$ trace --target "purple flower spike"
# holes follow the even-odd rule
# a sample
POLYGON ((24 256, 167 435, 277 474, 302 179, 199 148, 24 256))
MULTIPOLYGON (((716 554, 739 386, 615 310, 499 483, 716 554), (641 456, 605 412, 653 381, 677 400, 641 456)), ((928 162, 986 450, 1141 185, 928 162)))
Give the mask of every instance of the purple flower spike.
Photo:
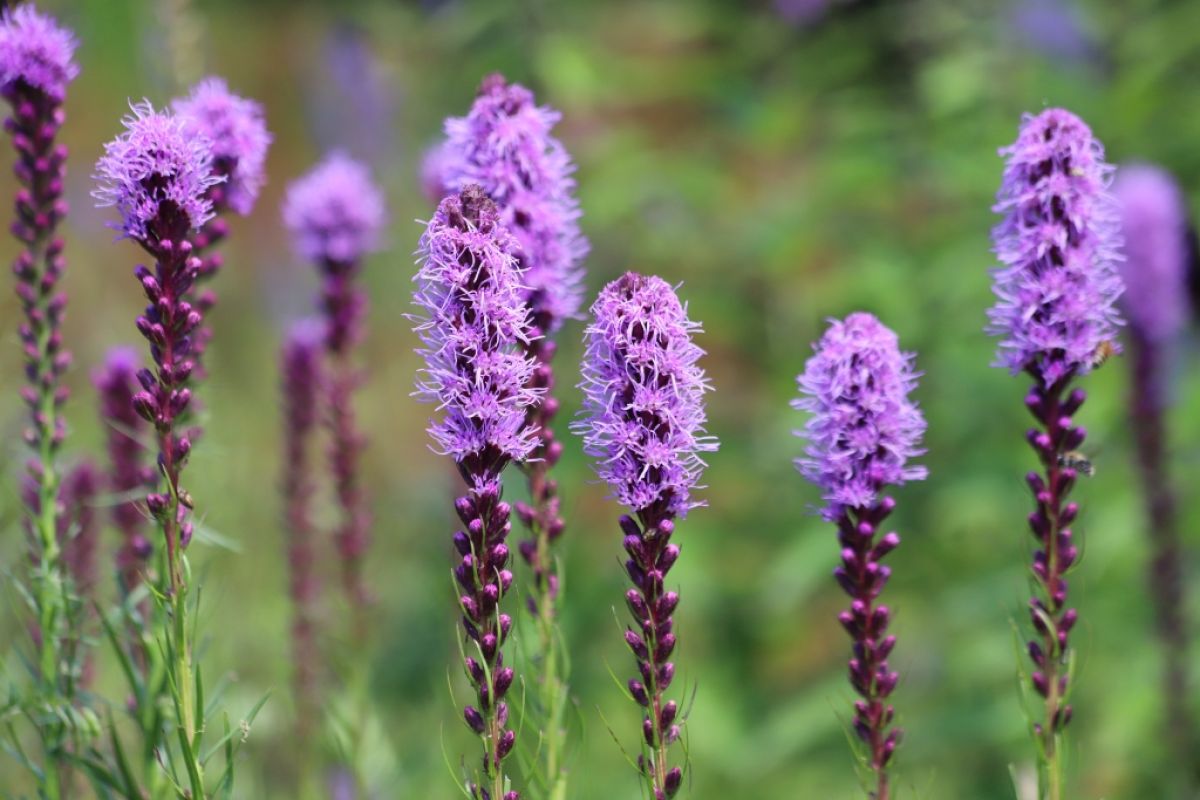
POLYGON ((899 352, 897 336, 870 314, 858 312, 841 321, 833 320, 799 379, 799 388, 806 397, 793 401, 793 408, 812 413, 803 434, 809 441, 806 458, 795 461, 804 477, 822 488, 827 505, 822 516, 836 522, 847 508, 867 507, 875 502, 882 487, 926 478, 926 468, 906 464, 909 460, 924 453, 918 446, 926 424, 917 406, 908 397, 919 375, 912 370, 912 355, 899 352))
POLYGON ((1014 372, 1030 371, 1048 387, 1059 381, 1090 371, 1098 349, 1112 342, 1121 323, 1115 304, 1123 289, 1116 268, 1121 243, 1116 205, 1107 191, 1114 168, 1105 163, 1103 147, 1083 121, 1066 110, 1052 109, 1024 117, 1016 143, 999 151, 1007 161, 995 208, 1005 219, 993 232, 995 251, 1003 266, 995 272, 994 290, 998 300, 989 313, 988 333, 1001 337, 996 364, 1014 372))
POLYGON ((60 104, 65 97, 67 85, 77 77, 79 69, 73 59, 78 42, 72 32, 59 26, 52 17, 39 13, 32 4, 24 4, 12 9, 5 10, 0 24, 0 79, 7 92, 24 94, 32 91, 40 93, 55 105, 60 104))
POLYGON ((536 326, 544 334, 554 334, 565 319, 576 315, 582 302, 582 260, 589 248, 577 225, 580 214, 574 195, 573 165, 564 147, 550 132, 562 116, 551 108, 536 105, 531 91, 496 74, 485 78, 469 115, 445 121, 446 140, 444 148, 435 152, 439 165, 440 179, 447 191, 461 190, 470 185, 479 185, 497 205, 502 223, 520 242, 518 258, 525 273, 523 279, 536 326))
POLYGON ((711 387, 697 362, 703 351, 691 340, 701 327, 687 318, 686 309, 666 281, 629 272, 605 287, 591 309, 592 320, 585 333, 586 350, 580 387, 586 396, 582 417, 571 426, 584 439, 586 452, 595 458, 595 470, 610 486, 615 497, 637 515, 620 518, 628 560, 624 564, 633 586, 625 596, 634 624, 624 633, 640 675, 629 684, 631 696, 643 708, 641 769, 654 798, 674 798, 682 783, 682 769, 668 766, 668 749, 681 735, 677 704, 664 698, 675 674, 673 616, 680 595, 665 588, 666 577, 681 551, 671 540, 678 520, 703 502, 691 497, 704 465, 700 454, 717 450, 717 441, 703 433, 706 418, 702 395, 711 387))
POLYGON ((335 536, 343 570, 343 585, 354 610, 354 629, 357 640, 365 639, 367 631, 366 610, 371 598, 362 577, 363 559, 369 545, 371 519, 358 465, 366 442, 355 421, 353 397, 363 378, 353 361, 355 344, 362 338, 362 321, 366 311, 366 295, 358 284, 363 257, 376 248, 384 217, 383 197, 366 167, 339 153, 333 153, 309 173, 289 186, 283 209, 283 219, 293 238, 296 251, 317 266, 322 278, 321 310, 324 318, 324 347, 330 358, 330 376, 327 383, 330 438, 329 458, 342 519, 335 536))
POLYGON ((888 700, 899 679, 887 661, 896 641, 887 631, 891 616, 887 606, 876 603, 891 571, 880 561, 900 544, 896 532, 879 535, 880 525, 896 507, 893 499, 879 496, 885 487, 927 477, 926 468, 907 465, 908 460, 924 453, 919 444, 926 425, 920 411, 909 397, 919 374, 913 371, 913 355, 900 352, 897 336, 872 315, 858 311, 842 321, 832 320, 797 382, 804 396, 791 405, 812 415, 801 435, 808 439, 807 457, 796 462, 802 474, 821 489, 827 503, 822 516, 837 524, 842 561, 834 576, 853 602, 838 618, 853 640, 853 656, 849 663, 850 684, 862 699, 855 703, 855 731, 869 752, 866 760, 875 775, 876 788, 871 797, 886 799, 889 795, 888 767, 903 732, 891 726, 895 710, 888 700))
POLYGON ((284 415, 284 458, 283 497, 288 538, 287 551, 290 574, 289 586, 293 607, 292 637, 293 657, 293 680, 298 706, 298 724, 301 737, 311 736, 314 717, 319 706, 318 684, 320 648, 317 643, 316 621, 319 586, 316 573, 317 557, 316 529, 312 516, 312 499, 316 489, 311 460, 312 445, 320 415, 320 402, 323 386, 323 326, 317 320, 302 320, 291 328, 283 347, 281 363, 284 415))
POLYGON ((233 94, 221 78, 209 77, 198 83, 187 97, 174 100, 171 105, 175 113, 183 121, 189 134, 210 140, 214 173, 227 177, 227 183, 219 188, 223 196, 213 203, 219 209, 224 206, 243 216, 248 215, 253 208, 264 180, 264 167, 267 151, 272 139, 266 127, 261 104, 233 94))
POLYGON ((500 610, 514 578, 508 568, 509 504, 501 500, 501 473, 508 462, 528 457, 536 443, 526 417, 540 395, 528 386, 535 362, 522 348, 532 338, 527 310, 520 293, 522 275, 514 258, 517 242, 501 224, 496 207, 479 186, 472 186, 443 200, 421 238, 414 304, 421 310, 415 319, 426 367, 418 374, 416 397, 438 405, 443 415, 428 428, 438 453, 452 456, 469 491, 454 504, 464 527, 453 538, 460 561, 454 572, 462 594, 459 601, 468 644, 465 670, 477 693, 478 707, 469 704, 463 712, 467 725, 481 737, 485 752, 482 777, 469 783, 473 798, 507 797, 502 761, 512 750, 515 733, 507 728, 508 708, 503 699, 513 682, 513 669, 504 666, 502 649, 511 628, 511 618, 500 610))
POLYGON ((121 499, 111 507, 113 522, 121 536, 121 544, 117 552, 116 559, 122 593, 127 594, 139 585, 148 569, 153 547, 146 533, 145 514, 131 495, 140 490, 145 491, 155 484, 154 470, 146 464, 145 451, 149 433, 146 421, 135 411, 133 399, 140 389, 137 377, 140 361, 136 350, 131 347, 118 347, 110 350, 101 369, 94 374, 93 382, 100 396, 100 416, 105 429, 109 465, 107 490, 121 499))
POLYGON ((105 146, 105 155, 97 162, 93 195, 99 207, 116 207, 122 222, 111 226, 150 249, 156 241, 181 242, 214 216, 208 189, 226 180, 213 172, 211 142, 189 131, 183 120, 177 116, 155 110, 148 101, 131 104, 132 114, 121 120, 127 130, 105 146))
POLYGON ((1180 764, 1192 763, 1199 743, 1194 739, 1193 717, 1187 704, 1178 699, 1189 696, 1190 646, 1186 591, 1184 547, 1180 537, 1176 493, 1167 450, 1168 375, 1173 352, 1191 315, 1187 293, 1188 267, 1192 258, 1186 201, 1177 183, 1166 170, 1145 164, 1119 168, 1113 191, 1120 205, 1126 258, 1121 267, 1126 290, 1121 303, 1129 318, 1128 337, 1132 377, 1129 403, 1145 506, 1145 521, 1153 552, 1147 575, 1150 594, 1155 604, 1157 627, 1165 656, 1163 683, 1168 742, 1180 764))
POLYGON ((305 259, 315 263, 343 264, 359 261, 369 253, 377 249, 380 232, 384 222, 384 205, 382 195, 372 180, 367 167, 336 151, 309 173, 289 186, 283 209, 284 223, 292 234, 296 250, 305 259))
POLYGON ((1106 192, 1113 169, 1103 162, 1103 148, 1080 118, 1058 108, 1023 118, 1017 143, 1000 151, 1007 161, 996 210, 1006 218, 994 231, 995 250, 1004 267, 995 272, 997 303, 989 312, 989 332, 1003 337, 997 365, 1028 373, 1034 382, 1024 402, 1038 425, 1025 434, 1043 469, 1026 476, 1036 506, 1027 523, 1039 545, 1033 554, 1032 572, 1038 592, 1029 605, 1034 636, 1028 647, 1033 664, 1032 687, 1044 700, 1044 714, 1034 725, 1041 777, 1052 799, 1062 797, 1061 739, 1073 712, 1066 702, 1071 661, 1069 635, 1077 620, 1077 611, 1067 605, 1067 573, 1078 560, 1079 548, 1070 526, 1080 509, 1067 499, 1079 478, 1092 474, 1091 462, 1081 450, 1087 431, 1073 421, 1085 399, 1084 392, 1071 386, 1078 377, 1101 365, 1118 346, 1112 341, 1121 322, 1115 304, 1123 289, 1116 267, 1120 239, 1115 202, 1106 192))

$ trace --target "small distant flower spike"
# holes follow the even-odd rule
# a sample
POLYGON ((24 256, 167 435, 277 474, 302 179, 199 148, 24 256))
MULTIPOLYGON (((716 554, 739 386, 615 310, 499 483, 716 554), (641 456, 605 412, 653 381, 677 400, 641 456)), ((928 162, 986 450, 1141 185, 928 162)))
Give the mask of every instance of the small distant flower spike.
POLYGON ((858 311, 842 321, 833 319, 797 381, 802 395, 792 406, 811 415, 801 435, 808 440, 807 457, 795 461, 802 475, 821 489, 827 503, 822 516, 837 524, 842 563, 835 571, 836 580, 853 602, 838 618, 854 643, 849 669, 850 684, 862 699, 855 702, 854 730, 868 751, 866 761, 875 776, 872 799, 887 800, 890 791, 888 767, 903 733, 898 727, 889 730, 895 714, 889 699, 900 677, 887 664, 897 638, 886 633, 892 615, 888 607, 877 602, 890 574, 890 568, 881 564, 883 557, 900 544, 896 532, 879 535, 880 525, 896 507, 894 499, 880 495, 888 487, 926 478, 926 468, 909 465, 909 460, 924 453, 919 444, 927 424, 909 395, 918 383, 912 355, 900 351, 897 336, 872 315, 858 311))
POLYGON ((1180 764, 1193 763, 1200 747, 1191 710, 1180 698, 1191 696, 1188 675, 1191 668, 1184 549, 1180 536, 1177 491, 1170 468, 1168 417, 1170 364, 1192 314, 1188 291, 1188 270, 1194 255, 1190 236, 1187 204, 1179 185, 1166 170, 1151 165, 1132 165, 1119 168, 1113 189, 1120 207, 1126 254, 1120 267, 1126 290, 1121 305, 1128 318, 1127 338, 1131 373, 1129 405, 1144 499, 1146 527, 1152 549, 1147 578, 1165 658, 1163 668, 1163 694, 1167 740, 1180 764))
POLYGON ((302 737, 309 737, 319 705, 318 684, 320 649, 317 642, 316 618, 319 587, 316 570, 318 555, 312 500, 316 488, 311 459, 312 446, 320 416, 323 381, 323 327, 318 320, 302 320, 290 329, 283 347, 281 361, 284 419, 284 458, 283 495, 285 520, 288 534, 287 554, 290 573, 289 586, 293 607, 292 638, 295 695, 298 703, 298 724, 302 737))
MULTIPOLYGON (((0 94, 13 110, 4 123, 15 153, 14 171, 18 186, 11 230, 20 247, 12 266, 21 315, 18 331, 23 355, 25 382, 19 392, 29 412, 29 425, 22 435, 30 453, 26 468, 29 488, 24 518, 30 535, 31 591, 35 603, 38 691, 53 705, 73 703, 76 685, 67 668, 72 609, 62 590, 65 558, 57 535, 62 522, 60 452, 66 433, 62 410, 69 393, 62 379, 72 360, 64 344, 62 328, 68 298, 60 286, 66 267, 63 240, 56 233, 68 210, 63 195, 68 149, 56 140, 66 117, 63 107, 67 86, 79 72, 74 60, 75 36, 27 3, 0 15, 0 94)), ((66 754, 65 728, 51 720, 41 731, 48 754, 66 754)), ((43 763, 38 793, 56 793, 54 784, 63 764, 43 763)))
POLYGON ((459 600, 467 644, 464 668, 476 692, 478 704, 464 708, 465 723, 482 739, 485 752, 480 780, 470 782, 471 797, 517 799, 517 792, 507 791, 502 761, 512 752, 516 733, 507 727, 509 711, 505 696, 514 681, 514 669, 504 665, 503 647, 511 630, 512 618, 500 610, 512 583, 506 539, 511 527, 509 504, 501 500, 501 474, 508 463, 526 458, 537 444, 526 418, 540 395, 528 386, 535 363, 524 348, 533 334, 521 292, 521 273, 514 256, 518 243, 500 222, 496 207, 478 186, 444 198, 420 239, 414 303, 419 310, 415 320, 425 366, 417 377, 417 398, 437 405, 442 415, 428 428, 438 453, 452 456, 469 491, 454 504, 464 527, 452 537, 460 562, 453 573, 463 593, 459 600))
POLYGON ((297 252, 316 266, 322 279, 321 310, 324 322, 324 346, 329 359, 327 390, 327 421, 331 434, 329 459, 342 518, 335 536, 342 565, 342 583, 354 610, 356 639, 366 638, 366 611, 371 597, 362 577, 363 560, 370 542, 371 520, 368 501, 361 483, 360 460, 366 441, 355 420, 353 398, 364 377, 354 363, 354 347, 362 338, 367 299, 358 281, 364 257, 377 248, 384 219, 384 199, 365 166, 337 152, 288 187, 282 213, 297 252))
POLYGON ((119 498, 110 508, 113 522, 122 539, 117 551, 116 562, 122 594, 128 594, 140 584, 149 567, 153 546, 146 534, 146 516, 133 493, 149 490, 155 483, 155 475, 146 458, 146 442, 150 436, 146 420, 134 409, 133 398, 140 390, 137 375, 141 360, 133 347, 116 347, 108 352, 103 365, 92 377, 100 399, 100 415, 105 431, 108 466, 106 490, 119 498))
POLYGON ((1005 216, 993 233, 995 252, 1002 266, 994 272, 997 301, 989 313, 988 333, 1001 337, 996 365, 1008 368, 1014 374, 1029 370, 1047 386, 1091 370, 1095 353, 1102 344, 1113 341, 1122 322, 1115 303, 1123 290, 1117 267, 1121 245, 1118 210, 1108 191, 1114 169, 1104 161, 1103 147, 1083 121, 1066 110, 1052 108, 1023 119, 1016 143, 999 151, 1007 160, 995 210, 1005 216))
POLYGON ((629 692, 643 710, 643 753, 638 762, 655 799, 674 798, 682 784, 682 768, 668 766, 668 749, 680 737, 683 721, 676 702, 664 698, 675 674, 673 616, 680 595, 666 588, 665 578, 681 552, 671 540, 678 520, 703 503, 692 495, 704 468, 703 454, 717 450, 717 441, 704 433, 706 418, 703 396, 711 388, 698 361, 703 352, 691 339, 701 326, 691 321, 673 289, 662 279, 629 272, 604 288, 591 308, 580 387, 585 395, 584 409, 572 429, 582 437, 597 472, 609 485, 614 497, 634 513, 620 518, 628 560, 624 564, 633 586, 625 595, 634 623, 624 634, 637 663, 640 677, 629 681, 629 692))
POLYGON ((1073 713, 1067 701, 1073 656, 1068 639, 1079 614, 1067 605, 1067 572, 1077 563, 1080 551, 1070 526, 1080 512, 1077 503, 1066 501, 1079 476, 1091 474, 1090 460, 1080 451, 1087 431, 1073 421, 1087 395, 1071 385, 1119 349, 1114 339, 1122 322, 1116 305, 1123 288, 1117 265, 1121 243, 1118 210, 1108 191, 1113 169, 1103 161, 1103 147, 1083 121, 1066 110, 1053 108, 1023 118, 1016 143, 999 151, 1007 160, 995 210, 1005 216, 992 235, 1001 266, 994 274, 997 303, 989 312, 989 333, 1002 337, 996 366, 1027 373, 1034 382, 1024 401, 1037 424, 1026 436, 1043 469, 1026 475, 1036 508, 1027 521, 1038 544, 1031 567, 1037 592, 1029 604, 1034 635, 1028 649, 1034 668, 1030 685, 1044 701, 1042 718, 1034 724, 1042 795, 1052 800, 1063 797, 1062 737, 1073 713))

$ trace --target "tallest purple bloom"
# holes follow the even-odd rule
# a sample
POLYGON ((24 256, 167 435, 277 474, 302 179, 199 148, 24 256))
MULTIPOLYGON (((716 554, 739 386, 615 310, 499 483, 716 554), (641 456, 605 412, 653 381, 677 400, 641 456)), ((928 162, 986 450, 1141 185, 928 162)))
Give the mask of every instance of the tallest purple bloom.
POLYGON ((1038 592, 1031 600, 1031 620, 1035 635, 1028 645, 1033 666, 1032 689, 1044 702, 1033 729, 1038 742, 1042 796, 1054 800, 1063 797, 1061 737, 1073 713, 1066 701, 1073 656, 1068 639, 1078 612, 1067 605, 1067 573, 1077 560, 1079 552, 1070 527, 1080 509, 1066 500, 1080 474, 1091 470, 1087 458, 1078 452, 1087 432, 1072 420, 1086 398, 1082 390, 1070 388, 1074 380, 1102 363, 1121 320, 1114 306, 1123 288, 1115 267, 1120 240, 1115 206, 1107 191, 1113 169, 1103 161, 1103 149, 1084 122, 1066 110, 1050 109, 1023 119, 1017 141, 999 152, 1008 159, 995 209, 1006 216, 994 231, 995 251, 1003 266, 995 272, 995 291, 999 300, 989 313, 991 333, 1002 337, 997 365, 1028 373, 1034 382, 1024 402, 1038 424, 1026 434, 1043 468, 1026 476, 1037 507, 1027 521, 1039 545, 1033 556, 1032 570, 1038 592))

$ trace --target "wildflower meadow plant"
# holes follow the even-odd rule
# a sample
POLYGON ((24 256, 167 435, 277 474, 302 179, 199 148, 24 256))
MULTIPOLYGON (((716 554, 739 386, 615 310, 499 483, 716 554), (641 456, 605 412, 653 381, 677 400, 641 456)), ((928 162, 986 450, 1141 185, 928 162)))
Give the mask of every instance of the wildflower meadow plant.
POLYGON ((555 379, 552 361, 556 350, 555 336, 566 320, 577 316, 582 302, 582 261, 589 248, 577 225, 580 214, 574 194, 573 165, 562 143, 550 133, 562 115, 548 107, 536 105, 532 92, 495 74, 485 78, 468 116, 446 120, 446 140, 428 153, 423 182, 427 188, 441 184, 447 192, 478 184, 496 204, 501 222, 520 243, 515 256, 522 271, 522 297, 528 307, 534 332, 524 347, 537 363, 530 387, 539 390, 539 402, 529 410, 529 423, 538 440, 532 456, 521 465, 528 483, 530 503, 518 503, 514 510, 532 535, 517 548, 532 571, 533 583, 526 602, 537 619, 539 707, 544 730, 539 778, 547 796, 566 793, 567 773, 564 756, 568 702, 567 659, 560 649, 562 634, 558 627, 556 605, 560 582, 552 545, 564 532, 557 481, 550 475, 563 450, 551 426, 560 404, 553 395, 555 379))
POLYGON ((586 350, 582 368, 583 411, 572 427, 583 438, 585 452, 595 459, 595 471, 609 486, 614 498, 633 513, 619 518, 628 559, 624 566, 634 586, 625 596, 636 626, 627 626, 624 636, 638 664, 639 678, 630 679, 627 692, 642 709, 642 752, 637 763, 654 800, 674 797, 682 785, 683 769, 669 764, 669 747, 679 739, 688 714, 665 696, 675 677, 673 616, 680 595, 666 586, 666 577, 680 555, 680 545, 671 542, 677 522, 703 502, 693 496, 704 467, 703 454, 717 450, 716 439, 705 434, 704 395, 711 387, 698 361, 704 352, 692 341, 701 326, 689 318, 674 290, 661 278, 629 272, 607 285, 591 308, 591 319, 585 333, 586 350))
POLYGON ((792 406, 811 415, 801 435, 808 440, 805 457, 796 462, 803 476, 820 488, 826 504, 821 516, 837 525, 842 564, 834 570, 835 579, 851 599, 851 606, 837 617, 854 642, 849 667, 850 683, 861 699, 855 701, 854 731, 866 750, 861 760, 871 774, 869 796, 875 800, 887 800, 891 795, 888 768, 903 732, 891 726, 895 713, 889 699, 900 678, 887 664, 897 639, 887 632, 892 613, 879 599, 892 571, 880 561, 898 546, 901 538, 894 531, 880 536, 880 526, 897 505, 892 497, 883 495, 884 488, 927 477, 927 469, 908 463, 925 452, 919 447, 926 425, 920 410, 909 396, 918 382, 911 354, 900 352, 897 335, 871 314, 859 312, 831 322, 797 381, 802 395, 792 406))
POLYGON ((61 784, 70 749, 79 744, 72 718, 80 665, 62 650, 79 608, 73 601, 59 536, 63 477, 59 457, 66 431, 62 410, 68 394, 61 380, 71 360, 63 341, 62 324, 67 299, 60 285, 66 266, 63 241, 55 232, 68 211, 63 195, 67 149, 56 140, 66 117, 63 107, 68 85, 79 73, 73 56, 77 43, 73 34, 28 4, 5 10, 0 21, 0 93, 13 110, 5 122, 15 153, 14 171, 19 185, 15 200, 15 218, 10 229, 21 247, 12 267, 22 316, 18 328, 27 379, 20 393, 29 410, 29 425, 23 436, 31 454, 26 467, 32 491, 25 508, 31 548, 30 596, 36 657, 31 660, 36 689, 30 700, 29 718, 35 719, 45 760, 35 775, 41 795, 55 800, 68 790, 61 784))
POLYGON ((1073 420, 1085 400, 1085 392, 1072 386, 1117 347, 1114 341, 1121 321, 1116 304, 1123 287, 1117 270, 1120 242, 1117 208, 1108 191, 1113 169, 1104 162, 1103 147, 1083 121, 1069 111, 1053 108, 1023 118, 1016 143, 999 151, 1007 159, 995 209, 1005 217, 993 232, 995 252, 1002 265, 994 273, 995 304, 990 310, 988 332, 1000 338, 996 364, 1015 374, 1026 373, 1033 382, 1024 402, 1037 423, 1026 435, 1042 469, 1028 473, 1026 479, 1036 504, 1027 521, 1037 544, 1031 569, 1036 592, 1029 605, 1034 635, 1027 646, 1034 668, 1029 681, 1040 707, 1028 710, 1039 757, 1040 795, 1051 800, 1064 798, 1062 736, 1073 714, 1069 699, 1075 661, 1069 638, 1079 613, 1069 606, 1067 573, 1078 560, 1079 546, 1071 528, 1080 507, 1067 499, 1080 476, 1089 474, 1091 463, 1080 451, 1087 432, 1073 420))
MULTIPOLYGON (((132 398, 134 410, 153 428, 157 445, 158 485, 145 496, 145 506, 159 528, 165 548, 165 578, 155 592, 162 598, 158 648, 167 655, 167 684, 175 715, 170 725, 177 736, 181 772, 192 797, 206 797, 204 738, 208 708, 195 658, 195 624, 188 598, 192 577, 184 552, 193 537, 193 501, 182 480, 196 433, 183 425, 193 395, 189 384, 195 367, 191 338, 204 322, 202 312, 187 299, 201 268, 192 239, 213 214, 209 190, 227 178, 214 174, 209 140, 193 133, 180 117, 156 110, 147 102, 131 104, 131 113, 122 120, 126 131, 107 144, 95 170, 97 205, 116 208, 121 220, 112 227, 141 247, 154 261, 153 270, 139 265, 134 272, 149 303, 135 325, 148 344, 152 368, 141 368, 136 375, 141 388, 132 398)), ((231 785, 233 763, 227 750, 227 765, 217 785, 231 785)), ((137 711, 155 699, 142 697, 137 711)))
POLYGON ((370 541, 370 511, 361 478, 360 460, 366 437, 358 429, 354 411, 354 396, 364 377, 355 362, 355 349, 362 339, 367 300, 359 280, 364 257, 377 248, 384 219, 384 201, 367 168, 342 153, 333 153, 306 175, 289 185, 282 214, 298 254, 318 267, 322 280, 321 307, 324 323, 324 345, 328 363, 326 406, 331 439, 329 457, 341 518, 335 537, 341 561, 343 586, 353 611, 352 631, 360 644, 366 638, 369 594, 362 576, 363 560, 370 541))
POLYGON ((1166 411, 1170 404, 1168 378, 1171 365, 1192 312, 1187 289, 1191 253, 1187 203, 1175 179, 1163 169, 1148 165, 1132 165, 1119 168, 1112 190, 1120 208, 1125 257, 1120 266, 1125 290, 1120 302, 1128 321, 1126 340, 1129 344, 1132 378, 1129 405, 1146 510, 1146 525, 1153 549, 1147 577, 1149 593, 1155 604, 1157 628, 1165 651, 1163 690, 1169 742, 1180 765, 1188 765, 1193 781, 1199 780, 1195 734, 1189 704, 1190 635, 1186 615, 1183 545, 1180 538, 1176 492, 1169 468, 1166 411))
POLYGON ((454 505, 464 527, 452 537, 460 560, 453 573, 463 593, 459 599, 465 642, 463 666, 477 698, 463 709, 465 722, 482 740, 484 753, 481 772, 466 778, 465 793, 476 800, 519 800, 502 763, 513 750, 517 733, 509 726, 509 705, 505 698, 515 679, 514 668, 505 665, 504 646, 512 628, 512 617, 501 610, 514 578, 509 567, 510 504, 502 500, 502 474, 507 464, 528 459, 538 446, 537 435, 528 418, 542 391, 530 385, 536 365, 526 346, 534 332, 522 294, 522 272, 515 258, 519 244, 500 221, 498 209, 478 185, 444 198, 421 236, 414 302, 419 310, 415 320, 425 366, 418 376, 416 397, 439 406, 440 416, 429 425, 436 453, 452 457, 468 490, 454 505))

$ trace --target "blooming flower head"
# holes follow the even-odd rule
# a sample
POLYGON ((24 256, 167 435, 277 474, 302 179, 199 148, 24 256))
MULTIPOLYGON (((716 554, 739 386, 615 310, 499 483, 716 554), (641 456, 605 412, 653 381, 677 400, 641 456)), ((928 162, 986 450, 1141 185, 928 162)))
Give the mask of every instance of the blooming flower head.
POLYGON ((343 264, 358 261, 367 253, 377 249, 380 230, 384 222, 384 203, 382 193, 374 183, 367 167, 339 152, 334 152, 306 175, 293 182, 288 188, 283 208, 283 220, 292 235, 297 253, 312 262, 343 264))
POLYGON ((609 484, 616 499, 638 513, 654 507, 672 515, 685 516, 689 509, 704 504, 691 496, 705 465, 700 454, 717 450, 717 440, 704 434, 706 419, 703 396, 711 387, 697 361, 704 352, 691 339, 701 326, 687 318, 687 311, 670 285, 660 278, 629 272, 607 285, 591 308, 592 320, 585 333, 586 346, 580 387, 585 397, 582 418, 571 426, 584 437, 585 451, 594 458, 597 474, 609 484))
POLYGON ((24 4, 12 9, 5 10, 0 21, 0 80, 6 87, 18 80, 60 102, 65 95, 67 85, 78 75, 79 70, 72 57, 78 43, 71 31, 61 27, 50 16, 39 13, 32 4, 24 4))
POLYGON ((460 462, 477 457, 493 478, 507 460, 524 460, 535 447, 536 438, 526 422, 527 411, 538 399, 538 391, 528 388, 535 362, 520 349, 531 337, 528 311, 521 297, 521 273, 514 257, 518 243, 500 222, 496 207, 478 186, 444 198, 421 238, 414 301, 421 309, 416 330, 424 347, 418 351, 427 363, 418 378, 416 395, 424 401, 437 403, 444 416, 428 428, 438 450, 460 462))
POLYGON ((131 105, 132 113, 121 120, 127 130, 105 146, 105 154, 97 161, 93 196, 100 207, 115 206, 121 216, 121 222, 112 225, 126 236, 144 242, 160 239, 178 240, 211 219, 213 213, 207 190, 226 179, 213 174, 210 143, 206 138, 190 133, 179 116, 155 110, 147 100, 131 105))
POLYGON ((1150 165, 1133 165, 1119 168, 1113 189, 1120 208, 1125 259, 1121 264, 1121 273, 1125 289, 1121 303, 1132 328, 1147 339, 1156 342, 1168 342, 1185 327, 1191 311, 1187 292, 1188 268, 1191 256, 1188 240, 1187 205, 1179 186, 1166 170, 1150 165))
POLYGON ((1089 372, 1098 348, 1114 338, 1121 319, 1114 305, 1123 288, 1116 267, 1120 242, 1115 203, 1107 192, 1113 169, 1103 161, 1103 147, 1083 121, 1063 109, 1048 109, 1037 115, 1024 117, 1016 143, 999 151, 1008 158, 995 210, 1006 216, 993 232, 995 251, 1002 265, 994 274, 994 290, 998 300, 989 313, 988 333, 1001 337, 996 364, 1017 372, 1030 369, 1048 387, 1072 375, 1089 372))
POLYGON ((918 375, 913 369, 913 355, 900 352, 897 336, 871 314, 860 312, 849 315, 844 321, 832 320, 797 382, 804 396, 792 402, 793 407, 812 414, 801 435, 809 439, 805 457, 795 462, 803 476, 821 488, 828 504, 822 513, 827 519, 836 520, 845 508, 869 506, 884 486, 926 478, 926 468, 907 465, 908 460, 926 452, 919 445, 926 423, 917 405, 908 398, 918 375))
POLYGON ((446 190, 462 190, 466 185, 479 184, 499 207, 502 223, 516 235, 521 247, 518 257, 525 271, 526 296, 538 325, 553 333, 565 318, 577 315, 582 301, 582 271, 580 263, 589 248, 578 227, 580 213, 574 196, 573 165, 562 143, 549 133, 562 115, 548 107, 535 105, 533 93, 521 85, 507 83, 500 74, 486 77, 467 117, 446 119, 445 130, 447 138, 444 149, 436 153, 437 167, 446 190))
POLYGON ((233 94, 221 78, 209 77, 198 83, 187 97, 174 100, 171 105, 176 115, 184 120, 189 133, 207 138, 211 143, 214 170, 219 174, 228 176, 227 203, 237 214, 248 215, 252 209, 264 181, 264 164, 272 136, 267 130, 261 104, 233 94))

